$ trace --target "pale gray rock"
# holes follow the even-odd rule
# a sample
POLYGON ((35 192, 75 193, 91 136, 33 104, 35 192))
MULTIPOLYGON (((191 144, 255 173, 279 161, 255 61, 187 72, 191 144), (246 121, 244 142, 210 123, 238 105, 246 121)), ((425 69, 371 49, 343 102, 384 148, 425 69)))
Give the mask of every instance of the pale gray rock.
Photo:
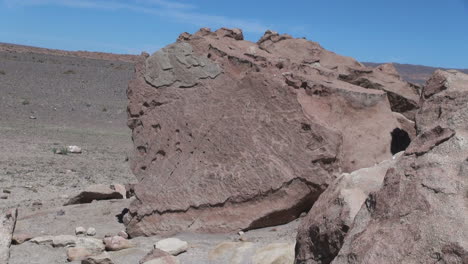
POLYGON ((188 243, 177 238, 169 238, 158 241, 154 246, 156 248, 162 250, 170 254, 175 256, 187 251, 188 247, 188 243))
POLYGON ((86 232, 86 235, 89 236, 95 236, 96 234, 96 229, 92 227, 89 227, 86 232))
POLYGON ((75 230, 75 234, 78 235, 82 235, 86 233, 86 229, 85 228, 80 226, 81 227, 76 227, 75 230))
POLYGON ((118 236, 115 236, 111 237, 107 237, 103 239, 103 241, 105 245, 106 250, 111 251, 118 251, 120 250, 134 247, 134 245, 128 240, 122 237, 118 236))

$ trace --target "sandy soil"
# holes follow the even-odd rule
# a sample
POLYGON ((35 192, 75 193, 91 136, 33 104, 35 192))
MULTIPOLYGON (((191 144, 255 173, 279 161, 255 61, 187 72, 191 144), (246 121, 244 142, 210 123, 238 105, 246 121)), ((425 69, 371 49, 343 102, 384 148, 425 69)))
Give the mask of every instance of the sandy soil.
POLYGON ((72 195, 88 185, 98 183, 126 183, 136 181, 129 169, 127 158, 131 149, 131 136, 126 124, 126 85, 133 75, 133 64, 119 61, 110 61, 45 54, 31 53, 0 52, 0 149, 0 192, 7 190, 11 192, 6 199, 0 199, 0 208, 8 208, 16 206, 35 209, 52 207, 60 205, 65 201, 67 195, 72 195), (83 154, 55 155, 52 149, 59 149, 69 145, 77 145, 83 148, 83 154))

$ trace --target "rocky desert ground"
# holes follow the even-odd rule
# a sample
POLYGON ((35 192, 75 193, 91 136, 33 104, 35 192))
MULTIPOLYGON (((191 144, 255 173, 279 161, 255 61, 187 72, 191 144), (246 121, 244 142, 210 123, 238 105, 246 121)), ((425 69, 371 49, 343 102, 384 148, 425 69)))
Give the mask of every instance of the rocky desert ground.
POLYGON ((21 264, 32 263, 214 263, 251 264, 430 263, 468 263, 467 185, 468 177, 468 75, 456 70, 438 70, 430 75, 390 64, 379 65, 365 64, 327 50, 315 42, 269 31, 256 43, 244 40, 242 30, 222 28, 216 31, 204 28, 193 34, 182 33, 176 41, 153 54, 129 55, 52 50, 0 43, 0 263, 21 264))

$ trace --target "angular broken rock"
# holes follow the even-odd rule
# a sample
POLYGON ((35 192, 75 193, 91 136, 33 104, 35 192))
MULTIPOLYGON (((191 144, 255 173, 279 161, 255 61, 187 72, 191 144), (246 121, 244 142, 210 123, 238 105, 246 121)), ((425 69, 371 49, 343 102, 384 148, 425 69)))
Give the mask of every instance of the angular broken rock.
POLYGON ((455 131, 449 128, 443 128, 439 126, 435 127, 422 133, 414 140, 405 152, 405 155, 410 155, 415 154, 419 156, 426 153, 438 145, 444 142, 449 139, 455 135, 455 131))
MULTIPOLYGON (((378 263, 468 263, 468 213, 467 208, 468 170, 468 129, 466 121, 468 117, 468 76, 457 72, 448 72, 444 74, 450 77, 444 89, 433 89, 424 92, 428 95, 416 117, 416 126, 420 137, 434 126, 446 127, 448 132, 455 130, 455 134, 442 142, 436 147, 424 147, 424 155, 405 155, 388 171, 382 188, 369 196, 357 215, 340 251, 331 264, 378 263)), ((428 142, 438 142, 437 137, 428 137, 428 142)), ((436 133, 442 135, 451 135, 452 133, 436 133)), ((421 144, 426 145, 424 140, 421 144)))
MULTIPOLYGON (((397 94, 409 87, 396 87, 402 82, 382 71, 372 78, 395 81, 393 89, 370 89, 338 79, 340 74, 350 74, 350 70, 370 71, 354 59, 329 52, 316 43, 268 31, 258 44, 240 39, 239 34, 225 29, 214 32, 204 29, 192 35, 184 34, 177 41, 147 58, 141 57, 136 66, 136 77, 129 84, 128 124, 132 131, 135 155, 131 165, 134 173, 140 181, 135 187, 136 198, 124 219, 129 236, 161 234, 184 230, 200 232, 231 232, 281 224, 294 220, 304 211, 308 211, 317 198, 340 171, 350 172, 391 158, 391 131, 400 125, 392 113, 387 90, 397 94)), ((391 84, 382 81, 384 88, 391 84)), ((414 90, 409 90, 412 99, 414 90)))
POLYGON ((95 200, 123 199, 124 195, 119 188, 115 189, 114 185, 107 185, 99 184, 97 185, 93 185, 88 187, 88 188, 69 200, 65 205, 79 204, 86 203, 90 203, 95 200))
POLYGON ((0 212, 0 263, 4 263, 6 264, 9 262, 10 252, 10 247, 12 242, 12 238, 16 223, 17 219, 18 211, 15 207, 15 209, 11 209, 4 212, 0 212))
POLYGON ((302 221, 298 229, 297 239, 296 243, 295 260, 297 264, 328 264, 335 258, 342 246, 345 237, 352 226, 356 215, 367 198, 370 193, 378 191, 381 187, 388 168, 392 167, 403 153, 400 152, 395 159, 387 160, 369 168, 365 168, 355 171, 350 174, 346 173, 332 183, 327 189, 319 198, 307 215, 302 221))
POLYGON ((162 250, 170 254, 175 256, 187 251, 188 247, 188 243, 177 238, 169 238, 158 241, 154 246, 156 248, 162 250))

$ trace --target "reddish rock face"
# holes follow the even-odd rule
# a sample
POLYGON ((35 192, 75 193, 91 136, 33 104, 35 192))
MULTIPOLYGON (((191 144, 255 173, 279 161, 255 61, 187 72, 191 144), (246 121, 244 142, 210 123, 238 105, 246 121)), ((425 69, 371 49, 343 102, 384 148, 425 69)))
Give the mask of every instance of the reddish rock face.
POLYGON ((205 28, 194 34, 183 33, 177 41, 147 58, 142 56, 136 67, 136 76, 129 86, 128 126, 132 129, 135 152, 132 169, 141 182, 134 187, 136 198, 125 221, 130 236, 159 234, 185 230, 211 232, 226 232, 281 224, 295 219, 300 213, 309 209, 317 198, 340 171, 348 172, 375 164, 390 157, 391 132, 402 125, 392 112, 386 91, 413 95, 414 89, 394 76, 383 72, 374 73, 353 59, 329 52, 316 43, 268 31, 258 43, 244 41, 240 30, 221 29, 215 32, 205 28), (383 80, 380 87, 362 87, 343 80, 343 75, 352 75, 361 71, 374 78, 392 79, 391 83, 383 80))

